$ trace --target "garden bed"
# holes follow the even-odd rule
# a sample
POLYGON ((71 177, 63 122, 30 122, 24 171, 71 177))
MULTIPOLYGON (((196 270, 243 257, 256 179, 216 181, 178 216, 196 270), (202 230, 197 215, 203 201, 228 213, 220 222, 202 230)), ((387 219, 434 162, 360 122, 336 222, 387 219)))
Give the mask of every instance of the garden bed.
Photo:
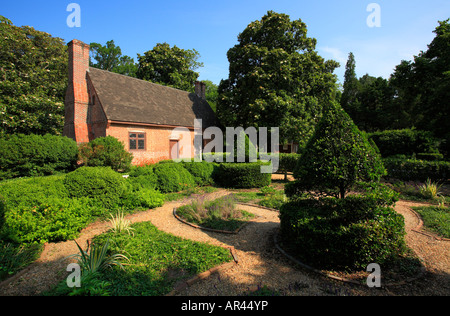
POLYGON ((238 233, 243 227, 248 224, 251 219, 255 217, 255 215, 246 211, 241 210, 237 208, 236 198, 232 195, 230 195, 211 201, 206 201, 201 197, 193 201, 189 204, 179 207, 178 209, 174 209, 174 216, 182 222, 196 228, 217 232, 232 234, 238 233))

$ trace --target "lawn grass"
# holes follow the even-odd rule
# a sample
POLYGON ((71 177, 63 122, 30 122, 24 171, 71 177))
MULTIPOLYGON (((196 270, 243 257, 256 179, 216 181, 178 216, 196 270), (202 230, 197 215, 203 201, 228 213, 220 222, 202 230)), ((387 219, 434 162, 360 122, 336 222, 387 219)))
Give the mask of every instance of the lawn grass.
POLYGON ((431 207, 414 207, 413 209, 418 213, 419 213, 423 220, 425 227, 429 230, 437 234, 442 237, 446 238, 450 238, 450 208, 448 207, 443 208, 441 207, 429 206, 431 207))

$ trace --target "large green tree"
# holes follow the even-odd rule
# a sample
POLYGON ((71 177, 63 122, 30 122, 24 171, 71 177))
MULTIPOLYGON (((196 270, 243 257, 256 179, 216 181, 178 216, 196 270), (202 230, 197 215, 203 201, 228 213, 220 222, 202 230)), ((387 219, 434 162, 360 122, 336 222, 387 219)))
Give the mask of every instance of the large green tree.
POLYGON ((414 57, 414 61, 404 61, 396 67, 394 74, 391 77, 390 81, 395 90, 396 94, 395 105, 400 111, 408 113, 409 125, 421 129, 433 131, 436 137, 447 139, 447 151, 450 151, 450 65, 450 19, 439 22, 439 26, 433 31, 436 35, 432 42, 428 46, 428 50, 414 57))
POLYGON ((47 33, 36 30, 28 26, 18 27, 5 17, 0 16, 0 135, 20 133, 25 134, 54 134, 58 135, 62 133, 64 122, 64 98, 67 85, 68 57, 67 48, 62 39, 54 37, 47 33))
POLYGON ((90 61, 90 66, 93 67, 121 74, 132 77, 136 77, 136 73, 138 67, 133 58, 125 55, 122 55, 122 51, 120 47, 115 45, 114 40, 112 40, 107 42, 105 46, 98 43, 90 43, 91 56, 90 61))
POLYGON ((137 78, 164 85, 191 92, 194 92, 194 85, 200 74, 194 71, 204 65, 198 61, 200 54, 194 49, 185 50, 175 46, 171 47, 168 43, 159 44, 158 44, 151 50, 146 52, 142 55, 138 54, 139 65, 137 73, 137 78))
POLYGON ((227 55, 230 64, 228 79, 222 80, 219 86, 219 96, 217 106, 217 113, 222 124, 226 126, 259 127, 279 127, 281 141, 295 141, 303 145, 312 134, 315 125, 321 116, 323 106, 333 101, 336 95, 336 76, 332 74, 338 63, 334 61, 325 61, 315 50, 316 40, 307 36, 307 25, 300 20, 291 21, 288 15, 270 11, 260 20, 250 23, 238 37, 238 44, 229 50, 227 55))

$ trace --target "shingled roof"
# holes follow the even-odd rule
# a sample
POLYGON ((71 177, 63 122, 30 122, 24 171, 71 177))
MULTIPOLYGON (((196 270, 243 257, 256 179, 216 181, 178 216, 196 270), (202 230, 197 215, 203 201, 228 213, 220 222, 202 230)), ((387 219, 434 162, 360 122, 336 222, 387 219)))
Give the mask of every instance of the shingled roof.
POLYGON ((206 101, 195 94, 165 86, 90 67, 88 75, 106 115, 108 120, 114 121, 175 126, 194 127, 194 119, 202 119, 203 128, 219 125, 214 112, 206 101))

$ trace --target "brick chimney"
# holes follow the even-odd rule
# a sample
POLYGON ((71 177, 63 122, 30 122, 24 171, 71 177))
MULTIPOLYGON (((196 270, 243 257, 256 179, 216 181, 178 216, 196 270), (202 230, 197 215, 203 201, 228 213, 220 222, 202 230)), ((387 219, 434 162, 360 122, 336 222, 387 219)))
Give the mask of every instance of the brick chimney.
POLYGON ((199 97, 204 100, 206 100, 206 87, 205 83, 197 81, 195 83, 195 94, 199 97))
POLYGON ((90 46, 78 40, 74 40, 68 43, 69 64, 68 87, 65 98, 65 117, 64 136, 74 139, 78 143, 85 143, 89 142, 89 132, 87 119, 89 99, 87 80, 87 73, 89 69, 89 58, 90 46))

